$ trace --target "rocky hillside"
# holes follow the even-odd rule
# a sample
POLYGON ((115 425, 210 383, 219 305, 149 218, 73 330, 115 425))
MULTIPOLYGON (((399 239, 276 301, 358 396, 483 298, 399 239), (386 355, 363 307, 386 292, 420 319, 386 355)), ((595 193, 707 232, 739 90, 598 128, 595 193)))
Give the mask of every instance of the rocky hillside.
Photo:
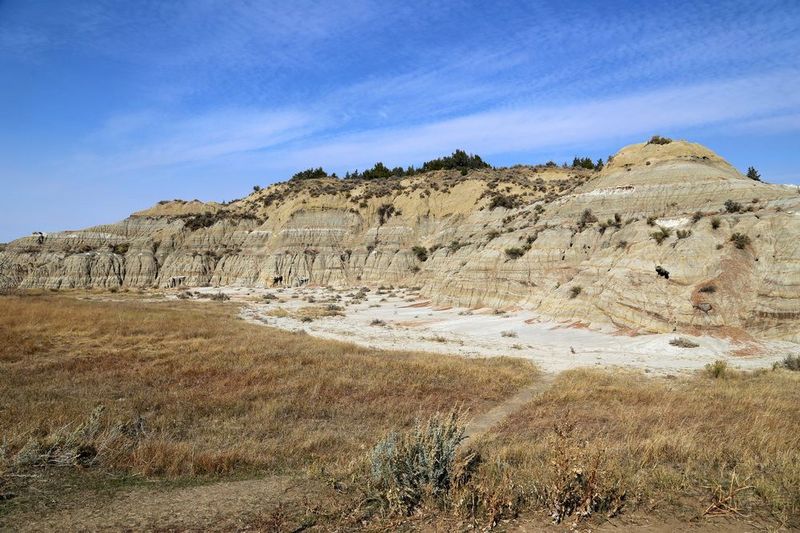
POLYGON ((525 306, 556 318, 596 324, 613 324, 622 330, 651 331, 689 330, 728 335, 745 334, 800 341, 800 198, 798 187, 765 184, 747 178, 707 148, 680 140, 665 144, 637 144, 623 148, 601 171, 541 166, 521 166, 503 169, 441 170, 408 176, 367 180, 308 179, 276 184, 230 204, 166 201, 117 223, 75 231, 33 235, 8 243, 0 253, 0 288, 167 287, 218 285, 263 286, 306 283, 335 285, 400 284, 419 286, 436 302, 469 306, 525 306))

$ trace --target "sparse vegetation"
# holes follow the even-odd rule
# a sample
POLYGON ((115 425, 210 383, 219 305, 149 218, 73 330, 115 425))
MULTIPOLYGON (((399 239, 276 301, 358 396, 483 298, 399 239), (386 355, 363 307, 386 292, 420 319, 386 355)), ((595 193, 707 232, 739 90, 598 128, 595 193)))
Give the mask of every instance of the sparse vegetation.
POLYGON ((706 375, 714 379, 722 379, 726 378, 730 375, 730 371, 726 362, 722 360, 717 360, 712 363, 707 364, 705 367, 705 371, 706 375))
POLYGON ((746 176, 751 179, 757 181, 761 181, 761 176, 760 174, 754 167, 750 166, 747 171, 746 176))
POLYGON ((447 170, 468 170, 475 169, 490 168, 489 164, 482 160, 481 156, 469 154, 462 150, 458 149, 451 155, 425 162, 422 166, 422 171, 447 170))
POLYGON ((579 230, 583 230, 587 226, 598 221, 597 217, 593 214, 591 210, 587 208, 582 213, 578 221, 577 225, 579 230))
POLYGON ((489 209, 493 210, 500 207, 508 209, 512 209, 517 207, 522 203, 518 196, 499 194, 500 193, 493 195, 488 205, 489 209))
POLYGON ((328 173, 321 167, 316 168, 311 168, 295 173, 290 179, 293 181, 299 181, 304 180, 315 179, 328 178, 328 173))
POLYGON ((523 248, 515 247, 505 248, 505 253, 508 258, 513 260, 522 257, 526 252, 523 248))
POLYGON ((451 254, 457 251, 461 248, 466 246, 470 243, 463 243, 459 241, 455 240, 448 245, 448 250, 451 254))
POLYGON ((184 220, 184 227, 190 231, 195 231, 213 226, 215 224, 222 221, 229 221, 237 224, 243 220, 257 220, 254 215, 247 213, 232 213, 225 210, 219 210, 214 212, 208 212, 200 214, 177 217, 184 220))
POLYGON ((738 232, 731 235, 730 240, 736 248, 741 250, 746 248, 751 242, 750 237, 745 234, 739 233, 738 232))
POLYGON ((596 165, 590 157, 584 157, 580 158, 576 156, 573 160, 571 167, 575 169, 580 168, 591 170, 598 170, 602 169, 603 165, 602 159, 598 160, 596 165))
POLYGON ((428 257, 428 248, 421 246, 412 246, 412 252, 419 261, 423 262, 427 261, 428 257))
POLYGON ((800 371, 800 355, 788 355, 777 365, 781 368, 793 371, 800 371))
POLYGON ((512 338, 516 338, 519 336, 518 335, 515 331, 511 330, 504 330, 506 331, 501 331, 501 336, 503 337, 512 338))
POLYGON ((125 255, 130 248, 130 243, 118 243, 110 246, 110 249, 112 253, 120 255, 125 255))
POLYGON ((724 204, 725 210, 730 213, 738 213, 742 211, 742 205, 739 203, 732 200, 726 200, 724 204))
POLYGON ((575 285, 577 286, 572 286, 569 291, 570 299, 573 299, 580 295, 582 291, 582 287, 575 285))
MULTIPOLYGON (((125 483, 147 476, 147 492, 165 501, 184 496, 183 486, 220 489, 245 475, 257 484, 275 477, 302 484, 301 497, 281 491, 283 505, 259 522, 258 515, 224 516, 228 503, 221 499, 218 519, 235 520, 240 529, 297 529, 311 523, 323 530, 485 529, 515 517, 528 529, 543 529, 547 520, 584 530, 620 514, 685 523, 700 516, 726 512, 726 494, 736 493, 733 505, 743 516, 790 530, 800 526, 798 391, 800 372, 734 372, 721 363, 699 375, 652 379, 644 374, 583 369, 560 373, 545 391, 476 440, 461 441, 463 425, 453 407, 483 413, 533 380, 530 368, 524 361, 503 359, 478 360, 405 353, 384 353, 244 323, 233 304, 205 305, 190 300, 158 303, 84 301, 62 296, 5 296, 0 307, 0 400, 7 409, 0 410, 0 465, 15 475, 0 480, 0 494, 15 493, 14 505, 2 507, 5 522, 43 515, 58 518, 65 508, 91 513, 105 505, 97 503, 98 478, 119 480, 110 493, 135 503, 143 492, 125 483), (307 509, 302 497, 316 497, 314 490, 325 490, 308 515, 298 517, 295 509, 307 509), (81 465, 54 469, 55 464, 81 465)), ((737 527, 737 513, 730 513, 724 527, 737 527)))
POLYGON ((653 135, 647 143, 648 144, 664 145, 672 142, 672 139, 658 135, 653 135))
POLYGON ((721 224, 721 218, 716 216, 711 219, 710 224, 713 230, 715 230, 719 228, 721 224))
POLYGON ((386 223, 393 215, 397 214, 397 212, 392 204, 386 203, 380 206, 377 211, 379 219, 379 224, 382 225, 386 223))
POLYGON ((695 348, 700 345, 684 337, 677 337, 670 340, 669 343, 670 345, 683 348, 695 348))
POLYGON ((712 284, 708 284, 710 285, 705 285, 699 289, 699 292, 703 293, 712 294, 716 292, 716 286, 712 284))
POLYGON ((659 230, 650 234, 650 237, 656 241, 660 245, 668 238, 672 235, 672 230, 663 226, 659 226, 659 230))
POLYGON ((676 235, 678 239, 685 239, 692 235, 692 231, 690 230, 676 230, 676 235))
POLYGON ((402 434, 392 433, 374 447, 370 457, 372 487, 382 505, 391 512, 403 515, 409 514, 427 499, 430 505, 440 506, 451 489, 458 446, 464 438, 464 421, 458 412, 453 411, 448 415, 435 414, 425 422, 417 421, 412 429, 402 434))
POLYGON ((226 294, 220 291, 213 293, 206 292, 200 293, 201 292, 196 293, 198 298, 205 299, 209 299, 213 301, 225 301, 230 300, 230 297, 226 294))

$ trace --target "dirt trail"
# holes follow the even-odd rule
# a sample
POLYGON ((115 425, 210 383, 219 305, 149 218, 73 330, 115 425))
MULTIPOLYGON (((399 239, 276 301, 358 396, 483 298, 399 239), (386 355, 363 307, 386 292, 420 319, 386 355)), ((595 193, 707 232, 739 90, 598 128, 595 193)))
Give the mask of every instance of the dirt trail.
POLYGON ((543 374, 532 384, 522 389, 516 394, 507 400, 487 412, 477 416, 467 425, 465 432, 465 437, 475 439, 480 437, 493 427, 501 422, 507 417, 520 409, 535 397, 548 389, 556 376, 552 374, 543 374))
POLYGON ((91 501, 83 501, 80 505, 41 516, 27 517, 24 525, 14 525, 20 531, 74 531, 209 530, 237 530, 247 527, 247 523, 269 514, 282 502, 301 501, 307 496, 313 499, 319 495, 320 488, 310 481, 292 479, 286 475, 267 478, 241 481, 223 482, 177 489, 138 489, 122 494, 107 502, 93 505, 91 501))

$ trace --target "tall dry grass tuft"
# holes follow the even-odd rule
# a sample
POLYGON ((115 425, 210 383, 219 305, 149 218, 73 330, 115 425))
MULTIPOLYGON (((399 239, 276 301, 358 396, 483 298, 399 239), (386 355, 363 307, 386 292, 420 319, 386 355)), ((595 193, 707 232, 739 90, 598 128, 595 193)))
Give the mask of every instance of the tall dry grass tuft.
POLYGON ((621 488, 621 482, 607 471, 607 460, 603 442, 585 440, 576 436, 576 424, 568 414, 555 423, 549 446, 550 457, 549 468, 535 485, 541 503, 547 508, 554 523, 559 524, 571 517, 575 517, 574 523, 590 518, 596 513, 602 513, 609 517, 614 517, 622 511, 627 493, 621 488))

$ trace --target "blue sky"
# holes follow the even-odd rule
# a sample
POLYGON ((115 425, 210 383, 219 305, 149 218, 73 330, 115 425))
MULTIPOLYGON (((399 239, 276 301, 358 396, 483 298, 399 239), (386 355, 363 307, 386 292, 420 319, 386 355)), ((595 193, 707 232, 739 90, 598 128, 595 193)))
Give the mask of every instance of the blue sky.
POLYGON ((800 1, 784 1, 474 1, 213 1, 0 0, 0 242, 40 230, 72 229, 118 220, 161 199, 231 200, 246 195, 254 184, 267 185, 313 165, 336 171, 367 167, 379 160, 390 166, 416 164, 459 148, 478 153, 494 165, 571 160, 573 155, 603 157, 655 133, 704 143, 741 169, 754 164, 769 182, 800 183, 800 1))

